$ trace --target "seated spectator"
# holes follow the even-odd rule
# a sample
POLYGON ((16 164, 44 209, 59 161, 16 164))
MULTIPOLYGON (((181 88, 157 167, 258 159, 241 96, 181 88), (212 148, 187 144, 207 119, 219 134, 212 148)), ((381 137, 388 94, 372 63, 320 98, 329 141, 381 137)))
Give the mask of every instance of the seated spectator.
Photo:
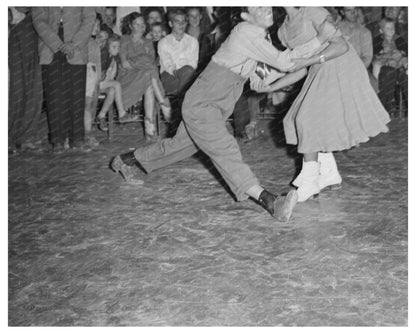
POLYGON ((150 30, 151 26, 155 23, 163 23, 163 15, 161 9, 160 9, 156 7, 150 7, 146 9, 145 14, 147 27, 147 31, 145 35, 147 39, 152 39, 152 36, 150 30))
POLYGON ((107 45, 107 41, 110 36, 112 34, 105 30, 103 30, 100 28, 98 32, 96 34, 95 39, 99 45, 101 50, 105 48, 107 45))
MULTIPOLYGON (((103 63, 107 62, 109 58, 109 54, 107 44, 108 38, 109 40, 110 35, 114 35, 106 30, 102 30, 100 27, 100 31, 96 34, 96 36, 95 40, 98 45, 100 49, 100 62, 103 63)), ((105 25, 101 27, 106 27, 105 25)))
POLYGON ((118 30, 116 24, 117 15, 117 11, 116 7, 105 7, 102 17, 102 24, 104 24, 111 29, 113 33, 120 34, 119 28, 118 30))
POLYGON ((173 95, 179 95, 184 93, 188 85, 192 79, 198 64, 198 55, 199 51, 198 42, 195 38, 185 33, 187 23, 185 14, 181 9, 170 12, 169 19, 169 24, 173 31, 160 41, 158 47, 158 51, 160 58, 160 65, 161 79, 166 92, 173 95))
POLYGON ((366 67, 367 69, 370 65, 373 57, 373 46, 371 32, 366 28, 362 24, 358 23, 358 14, 357 7, 341 7, 340 12, 342 19, 338 25, 344 36, 352 45, 366 67))
POLYGON ((394 21, 396 34, 400 36, 407 42, 408 40, 408 35, 407 12, 407 7, 364 7, 368 13, 367 12, 367 17, 372 17, 369 21, 366 26, 372 33, 373 41, 381 34, 380 30, 380 26, 381 19, 386 18, 392 19, 394 21))
POLYGON ((99 123, 99 128, 104 131, 108 129, 105 122, 105 118, 109 108, 115 100, 117 108, 120 123, 125 123, 138 120, 138 116, 127 113, 124 107, 122 97, 122 88, 120 83, 115 79, 121 62, 119 54, 120 50, 120 38, 115 34, 109 38, 107 43, 108 47, 109 59, 105 62, 102 63, 102 70, 99 85, 100 93, 105 92, 106 94, 106 98, 98 115, 96 116, 99 123))
POLYGON ((407 42, 408 40, 408 34, 407 13, 407 9, 403 7, 385 7, 384 14, 384 18, 388 18, 393 20, 395 25, 395 33, 401 37, 407 42))
POLYGON ((390 110, 394 107, 395 93, 396 86, 398 85, 404 95, 404 96, 407 101, 407 87, 408 83, 407 72, 408 61, 407 56, 408 49, 407 42, 400 36, 395 33, 395 21, 389 18, 383 18, 380 23, 380 29, 381 35, 374 40, 374 51, 375 57, 373 63, 373 75, 378 79, 379 87, 379 95, 380 99, 387 110, 390 110))
POLYGON ((203 30, 201 26, 202 13, 200 7, 189 7, 187 10, 188 25, 186 33, 198 40, 199 46, 198 67, 198 71, 202 71, 209 62, 213 53, 214 53, 213 42, 211 37, 212 35, 203 30))
POLYGON ((381 7, 363 7, 367 21, 365 24, 366 28, 370 30, 372 37, 373 42, 374 40, 380 33, 379 23, 383 16, 383 8, 381 7))
POLYGON ((134 12, 141 13, 141 7, 119 6, 120 7, 116 7, 116 26, 114 30, 114 32, 121 36, 122 35, 124 34, 122 30, 123 22, 124 19, 130 14, 134 12))
POLYGON ((169 100, 165 97, 163 89, 159 79, 158 70, 155 60, 155 55, 154 48, 151 41, 144 38, 144 34, 146 27, 143 16, 137 12, 133 12, 124 20, 122 29, 127 33, 121 39, 120 53, 121 67, 117 78, 121 84, 123 105, 127 107, 133 106, 142 99, 144 94, 145 128, 145 134, 148 141, 157 140, 156 133, 154 106, 155 98, 156 97, 162 110, 165 119, 170 120, 171 109, 169 100))
POLYGON ((153 44, 155 50, 156 58, 156 62, 159 66, 160 61, 158 51, 158 44, 161 39, 166 36, 166 28, 163 23, 159 22, 154 22, 150 27, 150 33, 153 44))

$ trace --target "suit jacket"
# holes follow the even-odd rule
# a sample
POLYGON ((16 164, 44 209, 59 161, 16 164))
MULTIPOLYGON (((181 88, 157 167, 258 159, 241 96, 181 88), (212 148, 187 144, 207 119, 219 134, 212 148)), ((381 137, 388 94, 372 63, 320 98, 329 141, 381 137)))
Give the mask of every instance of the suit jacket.
POLYGON ((64 40, 59 39, 58 33, 61 13, 61 7, 32 7, 34 27, 39 36, 39 42, 38 47, 40 62, 41 65, 46 65, 51 63, 56 52, 63 42, 67 42, 71 42, 75 45, 74 57, 67 60, 71 64, 86 64, 88 61, 88 43, 95 21, 96 15, 96 11, 95 7, 63 7, 63 18, 64 40))

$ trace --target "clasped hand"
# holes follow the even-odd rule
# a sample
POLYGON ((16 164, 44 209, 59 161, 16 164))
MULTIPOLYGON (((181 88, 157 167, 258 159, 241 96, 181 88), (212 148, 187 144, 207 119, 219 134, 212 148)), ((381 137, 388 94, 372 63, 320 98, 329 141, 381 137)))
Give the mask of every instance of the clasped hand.
POLYGON ((71 43, 69 42, 65 42, 59 47, 58 51, 60 51, 64 53, 68 58, 69 59, 73 58, 75 50, 75 46, 71 43))
POLYGON ((310 66, 310 58, 295 58, 291 60, 293 64, 293 66, 288 69, 288 72, 295 72, 303 68, 310 66))

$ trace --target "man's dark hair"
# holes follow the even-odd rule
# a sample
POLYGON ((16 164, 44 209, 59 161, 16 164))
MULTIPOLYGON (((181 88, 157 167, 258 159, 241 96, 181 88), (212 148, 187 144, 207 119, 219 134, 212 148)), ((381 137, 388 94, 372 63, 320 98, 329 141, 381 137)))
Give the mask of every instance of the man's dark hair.
POLYGON ((160 26, 162 29, 163 30, 167 31, 166 30, 166 27, 164 23, 162 22, 154 22, 156 23, 152 23, 150 26, 150 29, 154 27, 160 26))
POLYGON ((116 15, 117 11, 117 7, 112 7, 108 6, 110 7, 105 7, 105 9, 109 9, 113 10, 116 15))
POLYGON ((114 12, 115 17, 114 18, 112 23, 111 21, 111 24, 115 24, 116 22, 116 16, 117 10, 116 8, 118 7, 105 7, 105 10, 110 9, 114 12))
POLYGON ((189 11, 193 10, 197 10, 201 15, 202 13, 202 8, 200 7, 186 7, 186 12, 189 13, 189 11))
POLYGON ((186 16, 186 15, 185 11, 179 8, 175 9, 171 11, 169 11, 169 20, 171 23, 174 17, 179 15, 187 17, 186 16))
POLYGON ((144 10, 144 15, 146 22, 147 22, 149 14, 152 12, 158 12, 160 15, 163 21, 164 17, 164 14, 162 10, 160 8, 156 7, 147 7, 145 11, 144 10))
POLYGON ((390 23, 392 23, 394 26, 396 21, 393 19, 389 17, 385 17, 381 19, 378 24, 380 29, 383 29, 385 25, 385 24, 390 23))

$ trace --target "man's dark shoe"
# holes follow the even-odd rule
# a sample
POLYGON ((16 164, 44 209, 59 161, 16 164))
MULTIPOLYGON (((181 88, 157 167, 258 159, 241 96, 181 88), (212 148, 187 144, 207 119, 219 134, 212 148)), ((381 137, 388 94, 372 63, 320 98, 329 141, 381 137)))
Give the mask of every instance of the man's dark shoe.
POLYGON ((293 210, 297 202, 297 194, 296 190, 292 190, 285 196, 276 196, 272 194, 265 189, 260 195, 258 200, 260 203, 270 214, 281 222, 289 222, 293 210))
POLYGON ((73 152, 90 152, 92 150, 90 146, 84 141, 77 141, 73 143, 71 148, 73 152))
POLYGON ((53 147, 52 152, 56 154, 60 154, 63 153, 66 149, 62 143, 56 143, 52 145, 54 146, 53 147))
POLYGON ((135 178, 135 166, 130 166, 124 163, 119 154, 118 156, 114 157, 111 163, 111 167, 115 172, 119 172, 125 180, 125 181, 129 183, 133 183, 139 185, 144 184, 144 180, 135 178))

